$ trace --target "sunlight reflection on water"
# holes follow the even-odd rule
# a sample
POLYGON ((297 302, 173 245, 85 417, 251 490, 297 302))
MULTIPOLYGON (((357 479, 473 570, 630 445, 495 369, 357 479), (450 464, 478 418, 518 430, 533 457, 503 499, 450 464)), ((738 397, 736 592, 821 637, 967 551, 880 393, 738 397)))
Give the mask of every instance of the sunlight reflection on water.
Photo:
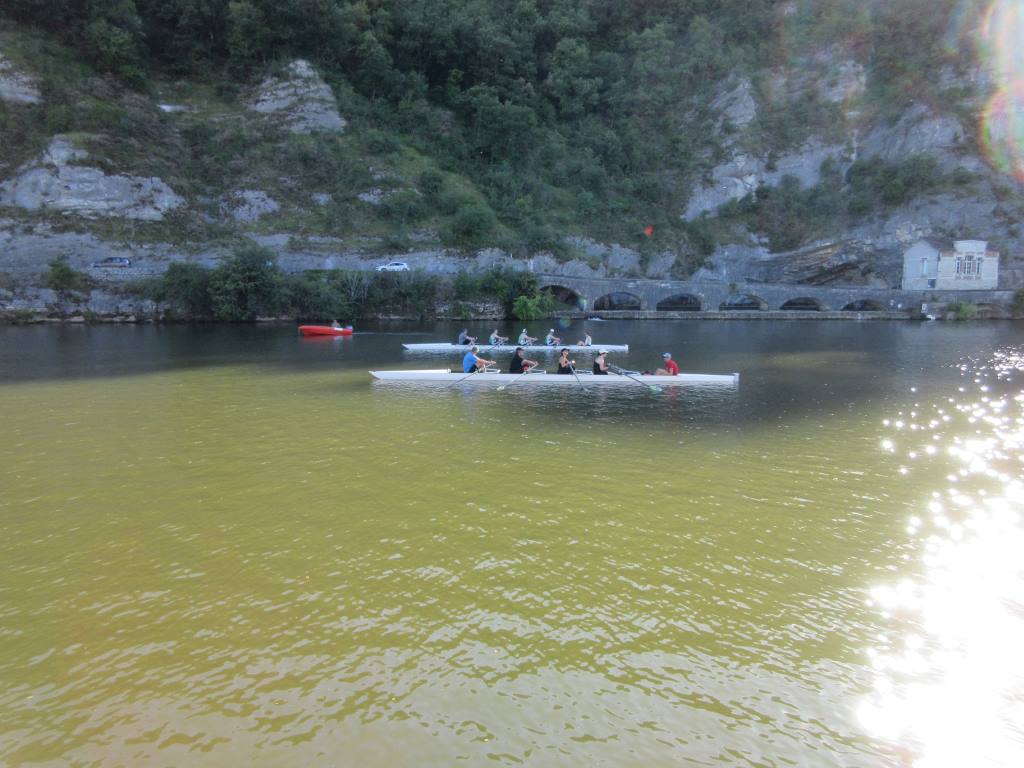
POLYGON ((947 488, 936 492, 908 522, 907 531, 920 545, 920 575, 872 589, 870 602, 891 627, 868 652, 875 674, 874 692, 859 710, 862 721, 873 735, 899 745, 908 765, 920 768, 1024 765, 1024 578, 1024 516, 1024 485, 1020 476, 1024 453, 1024 394, 1012 394, 1014 380, 1024 368, 1024 356, 1002 352, 988 364, 973 362, 959 366, 962 375, 971 379, 979 394, 977 398, 950 398, 951 408, 936 406, 928 418, 919 404, 902 419, 885 420, 896 434, 882 442, 883 450, 897 455, 903 449, 912 466, 923 453, 911 444, 921 439, 915 428, 934 433, 923 450, 928 457, 938 454, 933 443, 949 442, 942 457, 947 488), (947 438, 943 431, 951 420, 956 430, 973 436, 947 438), (1012 393, 990 396, 991 389, 1004 389, 1009 382, 1012 393))

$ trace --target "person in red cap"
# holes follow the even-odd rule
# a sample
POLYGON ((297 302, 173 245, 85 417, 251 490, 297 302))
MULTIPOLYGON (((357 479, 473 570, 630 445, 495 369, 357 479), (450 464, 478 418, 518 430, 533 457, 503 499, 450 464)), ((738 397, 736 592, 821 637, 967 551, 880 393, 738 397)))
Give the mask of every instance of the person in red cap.
POLYGON ((679 373, 679 368, 675 361, 672 358, 671 353, 667 352, 662 355, 664 367, 659 368, 655 371, 655 375, 662 376, 677 376, 679 373))

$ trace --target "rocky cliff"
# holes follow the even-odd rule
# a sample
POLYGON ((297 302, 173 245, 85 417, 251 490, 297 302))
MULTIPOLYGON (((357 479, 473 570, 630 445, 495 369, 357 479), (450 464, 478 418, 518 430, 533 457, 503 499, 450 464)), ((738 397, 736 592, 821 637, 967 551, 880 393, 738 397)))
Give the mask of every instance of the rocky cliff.
MULTIPOLYGON (((429 179, 444 173, 413 153, 374 146, 383 140, 371 130, 358 134, 343 114, 345 93, 329 85, 308 61, 296 60, 265 75, 258 84, 224 95, 173 82, 146 97, 110 80, 82 79, 77 103, 49 105, 29 62, 16 63, 0 52, 0 103, 9 115, 44 109, 54 131, 26 138, 0 158, 0 304, 15 310, 54 298, 38 291, 40 274, 58 257, 107 286, 157 274, 178 259, 213 265, 238 242, 251 239, 272 250, 285 270, 365 268, 394 257, 433 273, 482 268, 501 262, 540 272, 581 276, 679 276, 680 250, 603 243, 583 232, 565 232, 562 250, 510 254, 499 247, 456 251, 444 246, 437 226, 409 227, 397 242, 376 223, 382 216, 397 221, 431 194, 429 179), (93 119, 94 131, 65 131, 57 118, 66 109, 93 119), (94 266, 111 256, 131 259, 130 268, 94 266), (95 115, 107 115, 108 129, 95 115)), ((701 177, 690 181, 687 206, 673 215, 693 223, 724 223, 698 279, 898 287, 903 249, 922 235, 985 238, 1003 253, 1002 288, 1023 284, 1024 233, 1018 228, 1024 214, 1019 181, 995 168, 983 155, 974 120, 993 87, 980 71, 948 73, 948 88, 970 95, 947 107, 915 100, 896 115, 871 114, 865 107, 865 67, 837 46, 822 49, 797 67, 778 67, 723 79, 709 105, 711 135, 701 177), (823 167, 842 177, 859 161, 897 162, 913 156, 928 156, 951 183, 892 207, 833 222, 813 242, 779 253, 753 228, 722 218, 724 208, 787 182, 807 191, 823 187, 823 167), (830 118, 810 126, 788 147, 763 142, 764 121, 805 107, 808 103, 830 118)), ((118 302, 99 291, 95 311, 107 311, 118 302)))

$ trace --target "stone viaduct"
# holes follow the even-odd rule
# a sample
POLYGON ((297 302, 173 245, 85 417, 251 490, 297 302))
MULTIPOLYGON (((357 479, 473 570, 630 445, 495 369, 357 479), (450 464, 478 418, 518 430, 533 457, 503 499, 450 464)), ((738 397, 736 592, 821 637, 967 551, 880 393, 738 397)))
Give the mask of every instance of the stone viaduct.
POLYGON ((853 287, 835 288, 792 284, 692 282, 687 281, 616 278, 599 278, 538 274, 539 286, 552 292, 558 299, 583 311, 621 310, 662 311, 795 310, 827 312, 848 311, 900 312, 917 311, 924 302, 946 303, 963 300, 981 306, 1007 305, 1013 299, 1013 291, 905 291, 900 289, 860 288, 853 287))

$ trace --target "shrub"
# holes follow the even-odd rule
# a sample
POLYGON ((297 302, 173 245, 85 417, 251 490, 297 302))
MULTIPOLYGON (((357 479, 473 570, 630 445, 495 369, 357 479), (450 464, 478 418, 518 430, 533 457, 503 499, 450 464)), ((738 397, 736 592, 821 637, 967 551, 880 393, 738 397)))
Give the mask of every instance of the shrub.
POLYGON ((558 307, 558 302, 550 292, 541 292, 530 295, 520 295, 512 302, 512 316, 520 320, 535 320, 550 317, 558 307))
POLYGON ((959 321, 970 320, 976 318, 978 311, 977 306, 971 303, 962 301, 948 304, 946 308, 947 316, 951 314, 953 319, 959 321))
POLYGON ((78 271, 69 266, 65 257, 61 257, 50 262, 48 271, 43 275, 43 285, 48 288, 57 292, 66 294, 75 291, 88 291, 92 284, 87 274, 78 271))
POLYGON ((384 216, 396 223, 405 225, 420 220, 426 213, 424 201, 421 195, 413 190, 400 190, 385 196, 381 203, 380 209, 384 216))
POLYGON ((461 205, 452 218, 448 226, 442 229, 441 238, 446 245, 461 246, 470 246, 481 245, 493 231, 496 225, 496 219, 492 210, 484 204, 474 202, 461 205))
POLYGON ((441 191, 444 185, 444 175, 440 172, 434 169, 426 169, 419 175, 418 182, 418 186, 423 195, 430 199, 434 199, 441 191))
POLYGON ((218 320, 228 321, 253 320, 259 316, 274 315, 280 310, 282 295, 282 276, 272 253, 260 246, 243 246, 212 272, 210 283, 210 294, 213 317, 218 320))
POLYGON ((187 262, 174 262, 169 267, 158 286, 152 291, 151 298, 169 301, 192 318, 201 319, 209 318, 212 314, 212 299, 210 290, 212 271, 198 264, 187 262))
POLYGON ((282 276, 282 306, 289 315, 302 319, 331 320, 352 320, 356 315, 355 305, 342 291, 339 285, 320 272, 306 272, 298 274, 282 276))

